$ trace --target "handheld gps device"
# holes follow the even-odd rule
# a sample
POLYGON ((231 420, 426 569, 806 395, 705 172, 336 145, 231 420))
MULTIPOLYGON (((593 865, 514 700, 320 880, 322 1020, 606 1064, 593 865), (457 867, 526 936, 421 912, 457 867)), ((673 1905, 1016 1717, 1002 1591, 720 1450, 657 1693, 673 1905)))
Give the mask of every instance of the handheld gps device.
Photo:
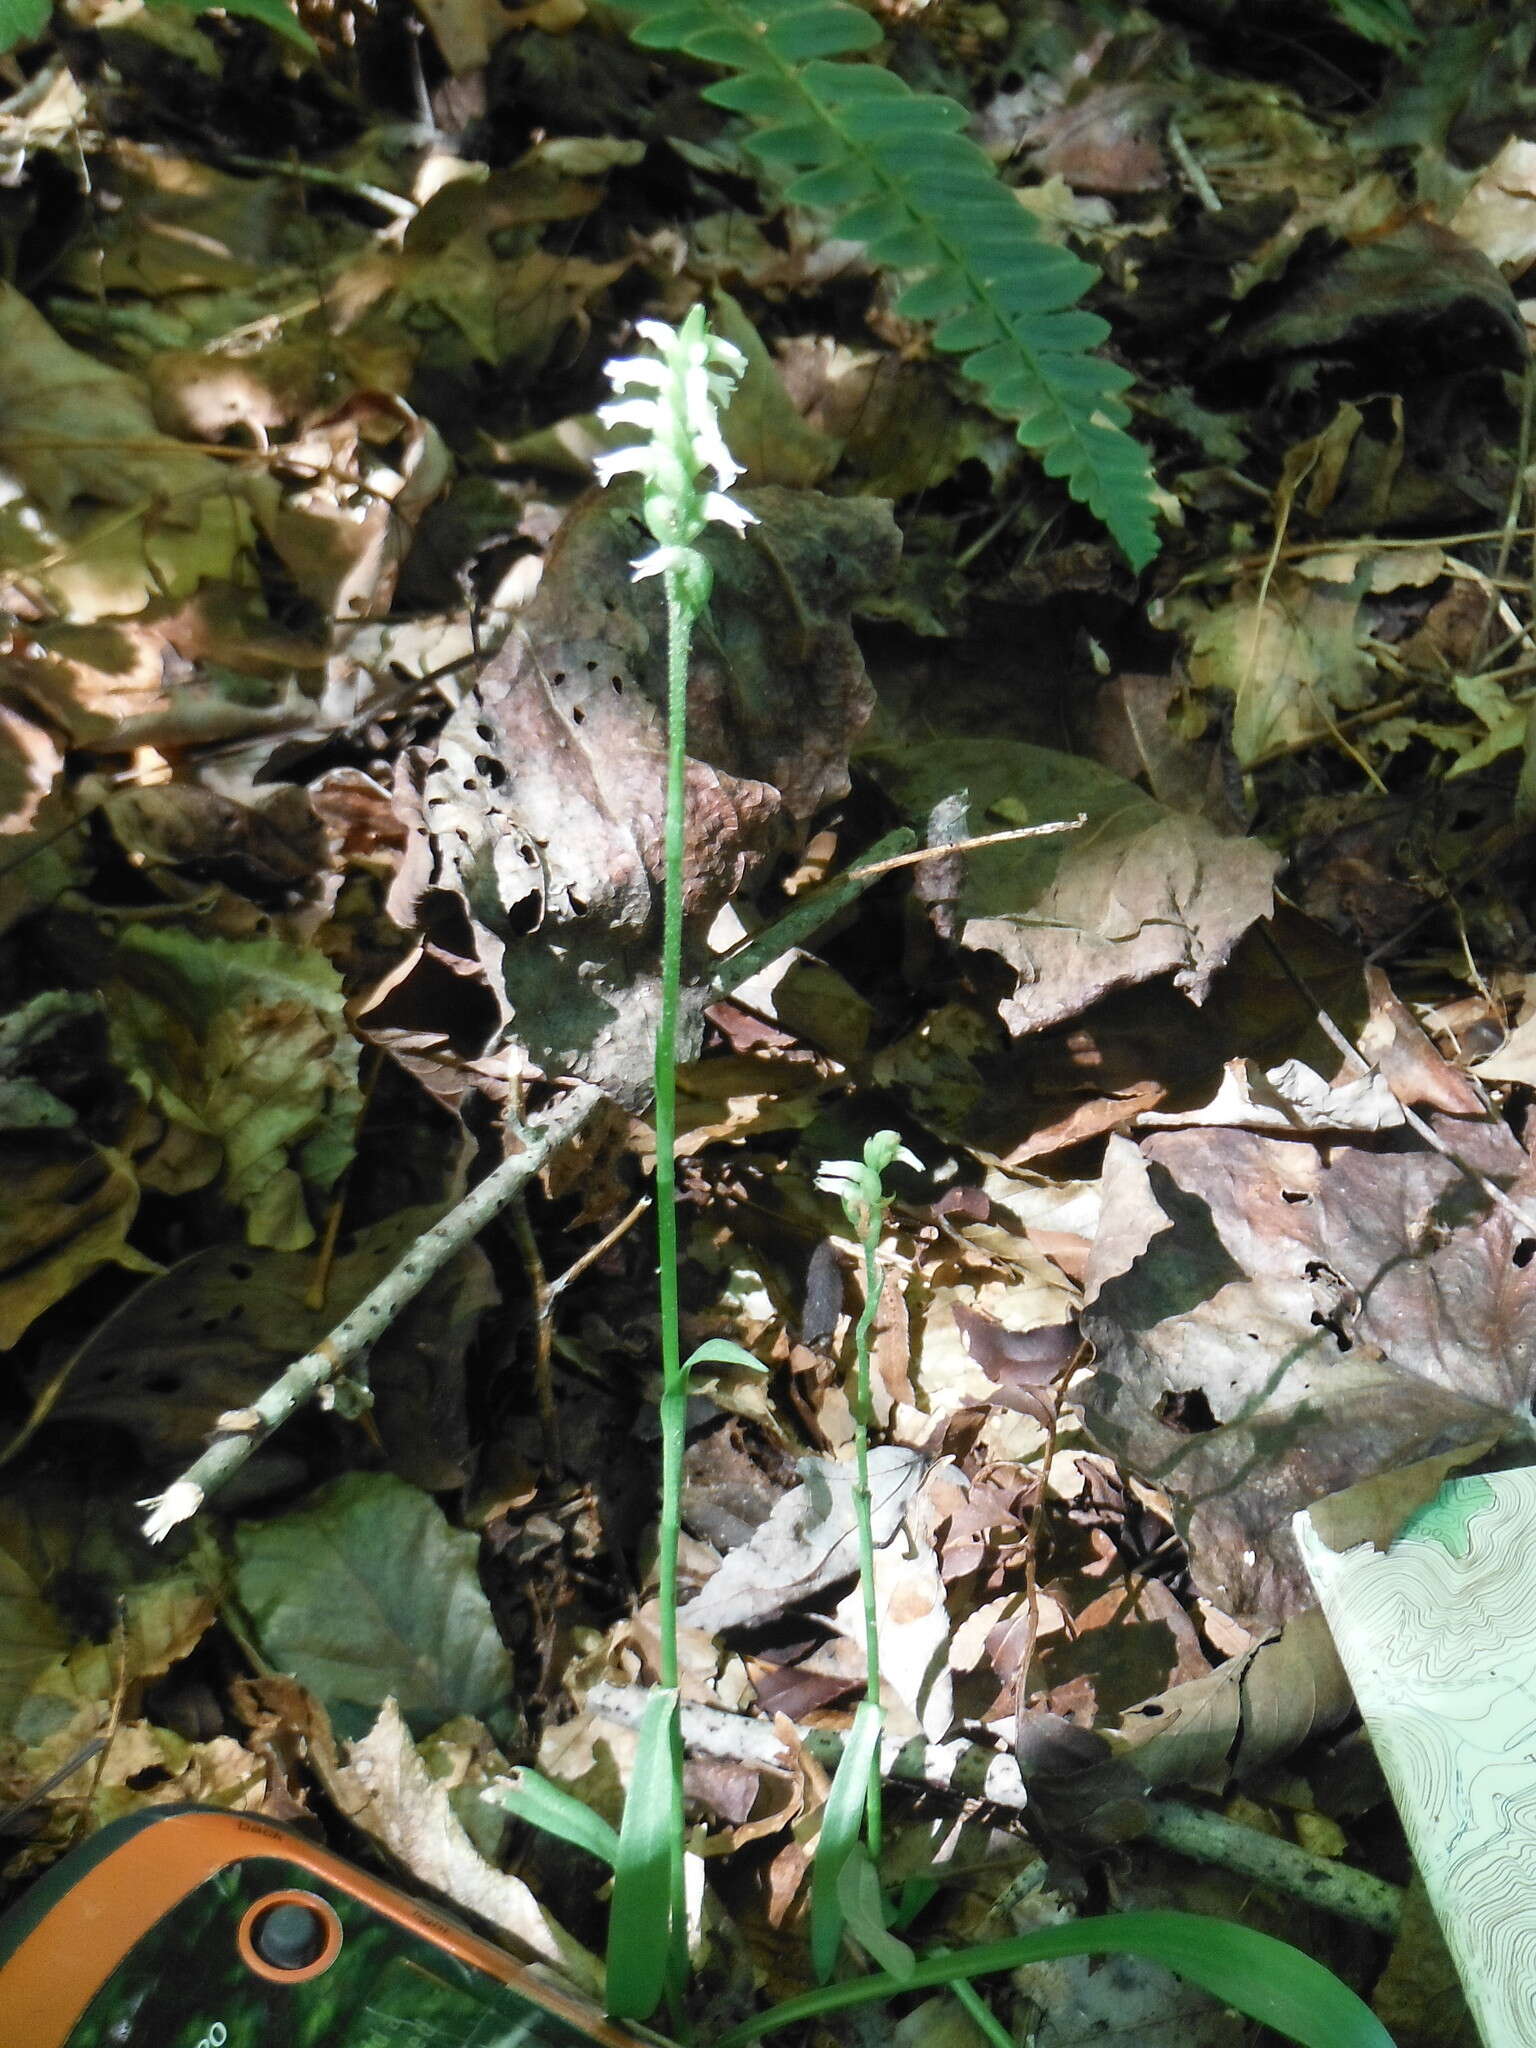
POLYGON ((459 1925, 276 1823, 213 1808, 157 1808, 109 1826, 60 1861, 0 1922, 0 2040, 10 2048, 591 2048, 636 2048, 640 2040, 459 1925))

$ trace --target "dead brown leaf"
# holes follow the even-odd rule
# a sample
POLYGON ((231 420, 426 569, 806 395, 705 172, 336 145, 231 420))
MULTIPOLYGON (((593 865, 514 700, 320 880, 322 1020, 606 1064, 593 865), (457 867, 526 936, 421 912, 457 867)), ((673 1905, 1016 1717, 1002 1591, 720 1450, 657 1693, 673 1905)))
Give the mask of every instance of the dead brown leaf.
POLYGON ((9 1199, 0 1215, 0 1351, 13 1345, 34 1320, 102 1266, 114 1263, 136 1272, 154 1271, 154 1263, 126 1242, 140 1199, 139 1183, 128 1160, 115 1150, 90 1145, 78 1136, 11 1134, 4 1140, 3 1171, 9 1199))
POLYGON ((495 1869, 484 1860, 450 1806, 448 1785, 431 1777, 393 1700, 389 1700, 368 1736, 348 1745, 336 1779, 352 1795, 351 1818, 419 1883, 493 1927, 527 1956, 555 1965, 569 1982, 590 1993, 601 1989, 599 1964, 546 1913, 521 1878, 495 1869))
POLYGON ((1399 361, 1410 335, 1416 359, 1433 358, 1438 368, 1465 367, 1472 335, 1478 336, 1478 358, 1518 371, 1528 355, 1525 330, 1511 289, 1488 257, 1450 229, 1428 218, 1412 217, 1350 246, 1320 230, 1306 237, 1291 256, 1283 278, 1245 301, 1229 327, 1220 358, 1250 360, 1307 353, 1381 351, 1399 361))
MULTIPOLYGON (((1103 1218, 1089 1275, 1083 1327, 1096 1346, 1096 1369, 1084 1392, 1087 1422, 1102 1446, 1171 1495, 1199 1587, 1229 1615, 1273 1625, 1312 1601, 1287 1525, 1293 1511, 1358 1479, 1491 1434, 1525 1435, 1536 1378, 1536 1281, 1523 1228, 1451 1162, 1409 1131, 1322 1143, 1226 1129, 1162 1133, 1136 1147, 1114 1139, 1106 1165, 1103 1218)), ((1522 1147, 1501 1123, 1442 1122, 1448 1145, 1527 1204, 1536 1181, 1522 1147)))
POLYGON ((1088 761, 1011 741, 946 739, 917 750, 879 752, 871 764, 913 823, 924 827, 940 802, 963 798, 967 831, 976 834, 1086 815, 1081 830, 999 846, 967 856, 959 903, 961 944, 1001 955, 1018 978, 997 1009, 1015 1038, 1069 1018, 1109 991, 1172 973, 1178 987, 1198 1004, 1244 929, 1271 910, 1275 855, 1253 840, 1225 838, 1202 819, 1169 812, 1137 788, 1088 761))
MULTIPOLYGON (((421 820, 389 904, 396 921, 409 928, 446 893, 468 909, 476 951, 530 1064, 542 1072, 587 1074, 635 1103, 648 1095, 654 1020, 664 804, 664 637, 659 602, 629 580, 641 530, 618 498, 589 495, 569 517, 519 630, 421 763, 421 820)), ((755 542, 718 548, 711 614, 695 637, 690 707, 684 914, 695 934, 743 887, 794 825, 847 788, 847 743, 869 712, 870 692, 846 618, 851 602, 890 573, 896 540, 887 510, 872 503, 766 490, 746 496, 761 521, 755 542)), ((696 985, 684 1043, 695 1031, 704 991, 696 985)))
POLYGON ((1312 1608, 1291 1618, 1280 1632, 1231 1657, 1210 1674, 1183 1681, 1127 1710, 1113 1738, 1115 1753, 1128 1756, 1146 1783, 1155 1789, 1186 1786, 1217 1793, 1289 1757, 1308 1740, 1334 1732, 1355 1710, 1353 1694, 1320 1609, 1312 1608))
POLYGON ((1141 192, 1163 188, 1169 180, 1160 137, 1171 107, 1167 90, 1140 82, 1095 87, 1081 98, 1035 122, 1024 134, 1037 168, 1046 176, 1060 176, 1072 189, 1100 193, 1141 192))

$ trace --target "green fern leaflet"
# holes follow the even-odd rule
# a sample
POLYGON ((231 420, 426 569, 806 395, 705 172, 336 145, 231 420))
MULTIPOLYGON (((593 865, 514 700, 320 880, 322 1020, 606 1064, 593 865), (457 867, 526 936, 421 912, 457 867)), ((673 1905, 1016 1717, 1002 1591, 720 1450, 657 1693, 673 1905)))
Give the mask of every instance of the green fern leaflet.
POLYGON ((896 304, 901 316, 935 323, 934 346, 957 356, 993 411, 1017 423, 1018 439, 1106 526, 1138 570, 1157 554, 1154 485, 1147 454, 1126 430, 1128 372, 1092 353, 1108 337, 1108 324, 1077 305, 1096 275, 1091 266, 1041 236, 980 149, 960 133, 967 112, 950 97, 916 93, 892 73, 871 64, 833 62, 882 41, 876 22, 843 0, 619 0, 638 45, 681 52, 739 74, 706 87, 705 98, 760 124, 750 146, 793 202, 835 214, 839 235, 863 243, 874 263, 913 277, 896 304))

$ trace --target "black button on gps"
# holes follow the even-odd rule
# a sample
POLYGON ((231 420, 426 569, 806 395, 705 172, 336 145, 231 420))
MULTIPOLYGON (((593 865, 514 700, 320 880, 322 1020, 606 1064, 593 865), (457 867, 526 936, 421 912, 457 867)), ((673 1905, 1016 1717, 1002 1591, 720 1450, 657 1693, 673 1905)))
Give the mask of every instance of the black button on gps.
POLYGON ((251 1945, 261 1960, 274 1970, 295 1971, 306 1969, 320 1958, 326 1946, 329 1932, 325 1918, 315 1907, 295 1901, 276 1904, 258 1917, 250 1932, 251 1945))

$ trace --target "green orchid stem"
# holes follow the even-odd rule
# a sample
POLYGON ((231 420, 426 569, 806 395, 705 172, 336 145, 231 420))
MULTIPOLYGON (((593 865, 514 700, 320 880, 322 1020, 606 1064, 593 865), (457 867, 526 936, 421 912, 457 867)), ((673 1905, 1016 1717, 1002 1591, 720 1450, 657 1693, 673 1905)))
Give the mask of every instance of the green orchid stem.
MULTIPOLYGON (((856 1472, 853 1500, 859 1546, 859 1565, 865 1640, 866 1698, 877 1710, 880 1704, 880 1679, 877 1601, 869 1465, 869 1427, 872 1416, 871 1379, 871 1346, 880 1293, 879 1242, 883 1213, 878 1204, 870 1207, 862 1239, 865 1299, 856 1332, 857 1371, 853 1422, 856 1472)), ((882 1793, 878 1748, 872 1764, 866 1802, 867 1840, 871 1858, 878 1865, 882 1852, 883 1830, 882 1793)))
MULTIPOLYGON (((677 1592, 688 1380, 681 1353, 676 1186, 676 1046, 682 970, 688 665, 697 608, 688 602, 681 574, 669 570, 664 577, 668 653, 666 805, 661 1004, 656 1036, 654 1078, 656 1145, 655 1186, 663 1386, 658 1412, 663 1446, 658 1544, 659 1679, 663 1688, 675 1690, 679 1684, 677 1592)), ((681 1737, 673 1730, 673 1828, 669 1873, 673 1962, 668 1982, 674 2012, 686 1977, 686 1903, 684 1882, 681 1737)))
MULTIPOLYGON (((644 2020, 663 1996, 678 2017, 689 1963, 683 1828, 683 1756, 678 1727, 678 1573, 687 1400, 691 1366, 681 1355, 676 1154, 676 1067, 683 956, 686 829, 687 689, 691 636, 713 584, 711 565, 695 544, 711 521, 743 532, 756 516, 727 495, 742 470, 723 439, 717 415, 748 365, 741 351, 709 331, 703 305, 694 305, 678 329, 642 319, 635 330, 656 354, 616 360, 606 367, 616 400, 598 409, 605 426, 639 428, 645 439, 611 449, 593 465, 601 484, 630 473, 642 477, 642 516, 654 546, 631 563, 634 580, 663 579, 667 641, 665 822, 661 986, 654 1055, 655 1175, 662 1380, 660 1411, 662 1462, 658 1528, 658 1713, 666 1713, 664 1750, 659 1719, 645 1731, 620 1830, 607 1949, 612 2011, 644 2020)), ((738 1349, 715 1340, 694 1357, 738 1349)))
POLYGON ((682 576, 673 570, 665 575, 668 657, 667 761, 661 1006, 656 1036, 654 1078, 656 1147, 655 1178, 663 1387, 661 1406, 662 1472, 658 1572, 660 1684, 668 1689, 678 1686, 677 1585, 687 1387, 681 1356, 676 1189, 676 1049, 682 966, 687 688, 689 654, 696 613, 684 597, 682 576))

